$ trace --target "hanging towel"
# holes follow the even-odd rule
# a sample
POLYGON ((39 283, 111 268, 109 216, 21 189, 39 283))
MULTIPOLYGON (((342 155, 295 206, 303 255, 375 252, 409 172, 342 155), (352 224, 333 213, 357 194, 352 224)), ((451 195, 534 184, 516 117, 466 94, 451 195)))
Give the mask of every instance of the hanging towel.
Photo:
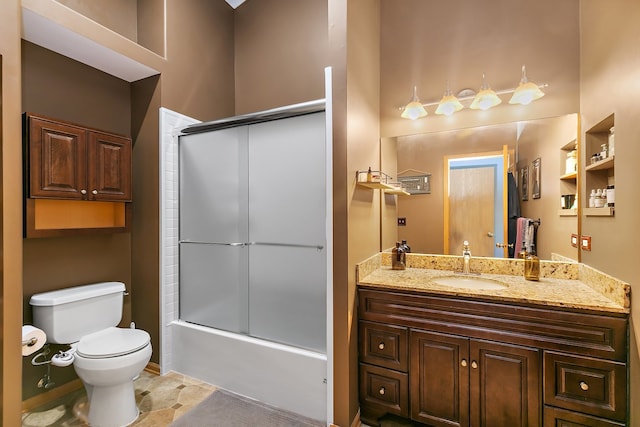
POLYGON ((525 244, 524 248, 528 250, 529 246, 527 244, 526 235, 528 226, 531 220, 528 218, 523 217, 519 217, 517 220, 516 239, 514 247, 515 255, 519 254, 523 247, 522 248, 523 241, 525 244))
POLYGON ((513 258, 519 252, 515 249, 522 241, 517 239, 517 219, 521 216, 520 199, 515 178, 512 172, 509 172, 507 177, 508 179, 508 237, 507 242, 512 245, 508 250, 509 258, 513 258))

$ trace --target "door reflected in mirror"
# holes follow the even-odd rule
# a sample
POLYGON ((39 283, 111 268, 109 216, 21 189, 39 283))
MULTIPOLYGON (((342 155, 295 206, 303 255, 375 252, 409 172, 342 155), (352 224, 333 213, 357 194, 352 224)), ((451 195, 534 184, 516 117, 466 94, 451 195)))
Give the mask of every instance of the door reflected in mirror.
MULTIPOLYGON (((572 180, 560 179, 565 173, 567 147, 577 148, 578 122, 577 114, 455 130, 382 138, 381 169, 393 173, 407 171, 420 171, 431 176, 431 193, 406 196, 382 195, 382 250, 390 249, 398 240, 407 240, 415 253, 446 254, 461 255, 461 241, 469 240, 473 256, 484 255, 487 251, 479 249, 492 239, 493 256, 510 256, 506 245, 514 243, 515 235, 509 237, 507 220, 515 214, 508 204, 509 192, 506 171, 501 171, 503 191, 493 209, 472 207, 472 184, 462 185, 467 190, 453 194, 449 184, 450 174, 448 163, 450 159, 477 157, 479 153, 504 153, 506 169, 513 173, 513 185, 515 193, 511 199, 519 204, 519 216, 540 220, 537 238, 537 254, 542 259, 579 261, 579 250, 571 245, 571 235, 577 233, 579 214, 562 209, 563 195, 578 194, 578 177, 572 180), (530 170, 537 158, 546 166, 541 170, 539 198, 532 198, 530 185, 524 195, 520 179, 522 170, 530 170), (454 237, 450 232, 452 221, 471 224, 481 217, 492 218, 493 228, 478 230, 472 239, 469 232, 454 237), (451 209, 452 205, 462 206, 453 220, 451 209), (397 226, 397 218, 406 218, 403 226, 397 226)), ((463 178, 479 185, 481 177, 468 177, 463 178)))

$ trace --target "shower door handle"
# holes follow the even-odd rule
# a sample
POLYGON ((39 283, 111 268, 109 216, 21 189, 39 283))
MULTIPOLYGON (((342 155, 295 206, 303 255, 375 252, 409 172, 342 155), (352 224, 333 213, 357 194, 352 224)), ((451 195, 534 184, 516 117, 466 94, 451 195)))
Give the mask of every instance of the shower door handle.
POLYGON ((324 246, 320 245, 293 244, 282 243, 268 242, 249 242, 245 244, 249 246, 253 245, 272 246, 286 247, 307 248, 311 248, 316 249, 320 251, 324 249, 324 246))

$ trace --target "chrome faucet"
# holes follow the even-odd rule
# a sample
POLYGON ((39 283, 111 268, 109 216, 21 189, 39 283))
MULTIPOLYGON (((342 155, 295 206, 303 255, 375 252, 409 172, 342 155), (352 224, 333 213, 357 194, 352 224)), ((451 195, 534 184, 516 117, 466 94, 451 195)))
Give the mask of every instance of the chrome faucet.
POLYGON ((463 253, 462 251, 463 259, 463 274, 471 274, 470 267, 471 254, 469 246, 469 242, 465 240, 463 243, 463 253))

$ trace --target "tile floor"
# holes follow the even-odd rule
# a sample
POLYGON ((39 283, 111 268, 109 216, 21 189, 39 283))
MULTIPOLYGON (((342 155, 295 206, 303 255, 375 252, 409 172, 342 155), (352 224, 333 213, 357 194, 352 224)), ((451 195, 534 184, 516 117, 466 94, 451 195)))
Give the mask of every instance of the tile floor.
MULTIPOLYGON (((183 375, 175 373, 159 376, 143 371, 139 378, 134 381, 136 392, 136 398, 140 412, 138 419, 131 425, 142 427, 159 427, 166 426, 203 400, 215 390, 213 386, 183 375)), ((22 415, 22 427, 87 427, 86 416, 82 410, 86 405, 86 393, 82 389, 36 410, 22 415)))

